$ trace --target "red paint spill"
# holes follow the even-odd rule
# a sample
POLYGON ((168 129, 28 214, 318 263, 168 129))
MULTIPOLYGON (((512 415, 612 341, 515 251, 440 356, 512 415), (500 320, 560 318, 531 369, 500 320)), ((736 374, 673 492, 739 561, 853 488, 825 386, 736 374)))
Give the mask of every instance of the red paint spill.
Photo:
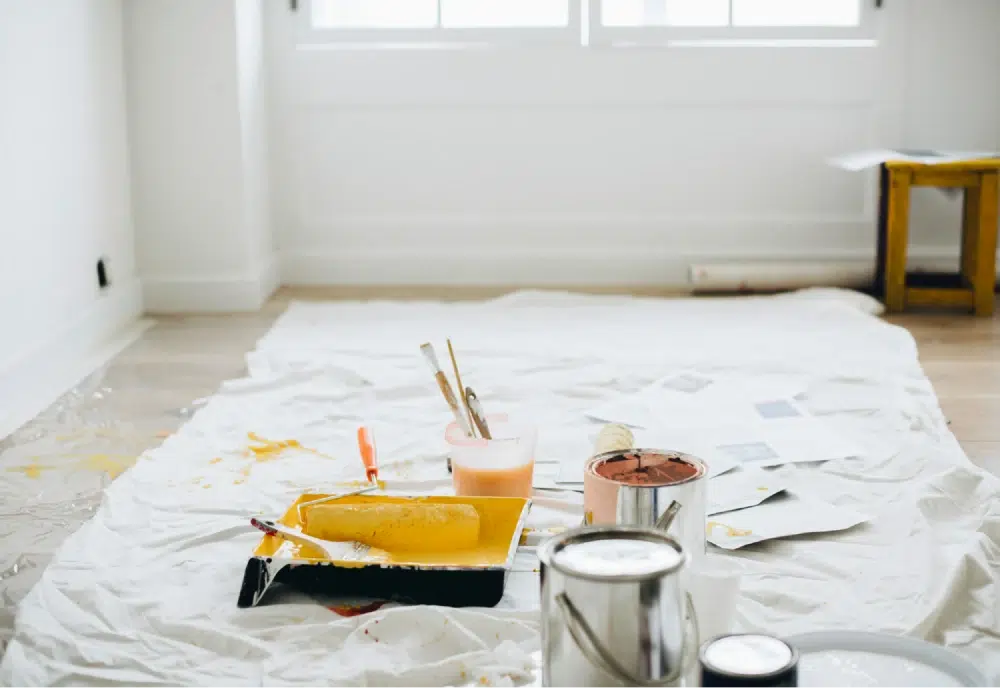
POLYGON ((376 611, 387 603, 384 601, 376 601, 368 604, 360 605, 330 606, 327 608, 331 611, 343 617, 352 617, 361 615, 376 611))

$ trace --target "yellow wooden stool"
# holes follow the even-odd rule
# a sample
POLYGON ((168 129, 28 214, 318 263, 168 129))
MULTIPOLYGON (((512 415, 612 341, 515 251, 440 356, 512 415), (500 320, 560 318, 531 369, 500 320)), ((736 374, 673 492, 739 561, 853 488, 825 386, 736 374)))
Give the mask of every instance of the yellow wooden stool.
POLYGON ((950 306, 971 308, 977 316, 993 315, 995 302, 997 237, 998 232, 998 175, 1000 171, 1000 159, 985 159, 933 165, 902 161, 888 161, 882 166, 878 256, 876 287, 884 290, 884 302, 889 313, 903 311, 906 306, 950 306), (906 272, 909 220, 910 191, 913 186, 963 188, 964 196, 960 272, 955 288, 907 286, 906 272))

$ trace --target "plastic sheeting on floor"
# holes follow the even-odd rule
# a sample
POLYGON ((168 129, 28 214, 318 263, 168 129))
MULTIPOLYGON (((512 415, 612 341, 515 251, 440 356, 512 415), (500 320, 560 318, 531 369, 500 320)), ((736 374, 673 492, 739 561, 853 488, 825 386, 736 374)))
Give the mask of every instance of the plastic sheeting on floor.
MULTIPOLYGON (((581 456, 598 426, 583 413, 618 392, 634 392, 677 369, 753 378, 785 389, 790 378, 804 384, 803 404, 864 451, 856 458, 778 467, 790 491, 865 512, 872 520, 847 532, 767 542, 730 553, 711 548, 709 563, 743 573, 737 626, 781 634, 827 629, 877 630, 920 637, 955 648, 1000 680, 1000 627, 996 579, 1000 545, 1000 481, 970 464, 948 430, 909 333, 874 318, 872 301, 848 292, 817 290, 771 298, 659 300, 526 292, 483 303, 295 303, 249 356, 250 377, 227 383, 189 422, 110 485, 93 518, 67 539, 19 609, 13 638, 0 667, 0 680, 15 684, 340 684, 421 685, 532 682, 538 645, 537 574, 526 551, 498 609, 391 608, 346 618, 305 594, 276 590, 261 607, 238 610, 236 600, 246 562, 260 535, 248 526, 249 515, 280 513, 299 493, 362 477, 353 434, 362 415, 375 426, 384 476, 394 485, 431 492, 448 488, 442 458, 446 410, 417 348, 451 336, 461 360, 464 381, 475 388, 489 411, 528 414, 540 425, 538 481, 556 474, 558 460, 581 456), (303 448, 263 454, 248 452, 248 432, 272 440, 297 439, 303 448)), ((533 528, 580 521, 575 496, 544 492, 530 518, 533 528)))

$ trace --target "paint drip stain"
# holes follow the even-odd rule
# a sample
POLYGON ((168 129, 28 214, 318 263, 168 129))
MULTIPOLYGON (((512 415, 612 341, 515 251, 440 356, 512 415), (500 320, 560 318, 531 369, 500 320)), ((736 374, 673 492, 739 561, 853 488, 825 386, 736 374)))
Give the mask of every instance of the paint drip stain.
POLYGON ((287 449, 293 449, 310 453, 326 458, 333 458, 312 448, 304 447, 297 439, 279 440, 268 440, 250 431, 247 438, 256 443, 260 446, 249 446, 247 455, 253 457, 259 462, 265 462, 278 458, 287 449))
POLYGON ((135 463, 137 457, 130 457, 118 455, 102 454, 92 454, 80 460, 75 467, 79 469, 106 473, 112 481, 135 463))
POLYGON ((23 474, 28 478, 33 479, 38 479, 44 470, 52 470, 56 467, 51 466, 41 465, 33 461, 31 463, 25 466, 12 467, 7 469, 10 472, 19 472, 23 474))
MULTIPOLYGON (((369 603, 357 605, 340 605, 328 606, 329 610, 343 617, 353 617, 369 613, 376 611, 385 605, 387 601, 377 601, 369 603)), ((368 634, 367 629, 364 634, 368 634)))
POLYGON ((737 529, 716 521, 708 521, 706 527, 706 531, 709 535, 715 527, 724 528, 726 536, 731 537, 740 537, 752 535, 752 530, 737 529))
POLYGON ((222 458, 220 457, 215 457, 209 461, 209 464, 217 464, 222 462, 222 458))
POLYGON ((28 465, 7 468, 9 472, 19 472, 32 479, 38 479, 44 471, 50 470, 67 469, 71 471, 80 470, 106 473, 113 480, 135 463, 136 457, 120 455, 104 454, 92 454, 88 455, 59 455, 51 458, 62 459, 76 459, 73 463, 63 466, 48 465, 38 463, 38 457, 33 457, 28 465))

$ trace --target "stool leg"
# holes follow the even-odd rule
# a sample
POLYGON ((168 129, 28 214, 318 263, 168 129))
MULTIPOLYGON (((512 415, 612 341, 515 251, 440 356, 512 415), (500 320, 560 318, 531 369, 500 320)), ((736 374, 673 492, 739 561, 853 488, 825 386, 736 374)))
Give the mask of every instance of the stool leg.
POLYGON ((978 233, 980 208, 981 182, 979 186, 964 189, 961 255, 961 276, 965 287, 972 288, 975 280, 977 260, 979 231, 978 233))
POLYGON ((998 182, 999 174, 995 171, 982 173, 978 196, 978 216, 976 224, 977 246, 975 272, 973 283, 975 315, 986 317, 993 315, 995 303, 995 288, 997 280, 996 260, 998 233, 998 205, 1000 205, 1000 186, 998 182))
POLYGON ((886 236, 885 295, 885 304, 888 312, 899 312, 904 309, 906 300, 906 274, 908 231, 911 172, 891 170, 889 176, 889 192, 886 236))

